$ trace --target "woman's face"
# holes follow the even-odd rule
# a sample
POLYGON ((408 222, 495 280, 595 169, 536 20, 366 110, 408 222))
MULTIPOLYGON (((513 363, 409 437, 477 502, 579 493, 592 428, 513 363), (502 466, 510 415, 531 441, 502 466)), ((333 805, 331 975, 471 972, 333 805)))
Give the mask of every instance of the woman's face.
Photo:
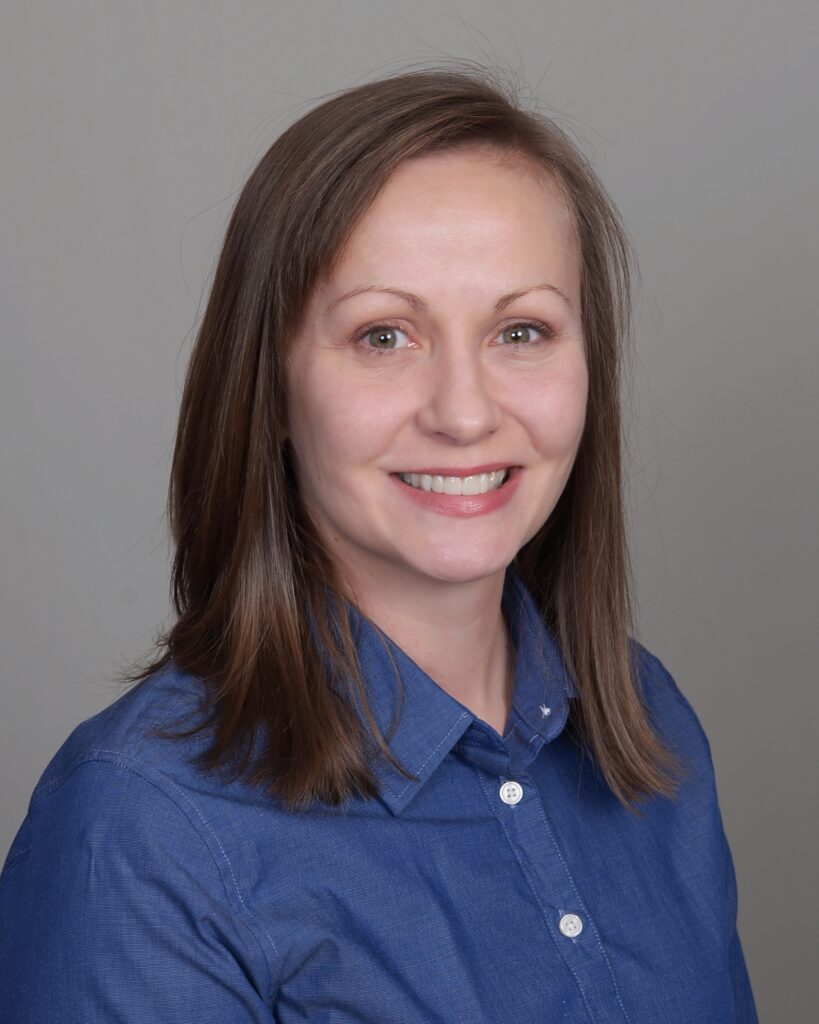
POLYGON ((580 316, 579 259, 574 231, 556 186, 522 167, 501 166, 486 152, 464 150, 414 158, 397 169, 356 227, 330 278, 313 292, 287 362, 288 435, 300 493, 332 557, 357 587, 375 583, 416 585, 421 578, 460 583, 501 572, 551 515, 570 473, 584 426, 588 380, 580 316), (461 496, 416 490, 396 474, 424 472, 446 492, 462 490, 449 476, 478 476, 466 489, 475 491, 481 467, 515 467, 506 483, 485 495, 461 496))

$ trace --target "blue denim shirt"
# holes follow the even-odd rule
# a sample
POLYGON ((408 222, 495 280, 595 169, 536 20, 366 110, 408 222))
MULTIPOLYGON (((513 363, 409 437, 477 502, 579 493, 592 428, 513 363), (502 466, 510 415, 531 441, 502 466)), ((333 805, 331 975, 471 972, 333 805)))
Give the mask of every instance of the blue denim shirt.
POLYGON ((381 763, 379 798, 288 814, 260 789, 200 773, 187 760, 207 738, 174 741, 149 738, 145 729, 191 708, 199 692, 198 681, 170 665, 75 729, 47 767, 8 855, 0 882, 0 1018, 7 1024, 149 1022, 361 1022, 390 1024, 562 1022, 566 1024, 752 1024, 757 1018, 736 925, 737 884, 717 801, 709 745, 695 713, 660 662, 638 644, 641 688, 656 728, 692 765, 692 774, 673 801, 655 797, 637 819, 620 806, 564 729, 570 700, 577 697, 555 643, 518 576, 508 569, 502 604, 516 648, 514 706, 503 737, 436 684, 401 650, 352 609, 356 641, 379 725, 387 729, 396 697, 392 654, 404 680, 404 709, 391 748, 420 781, 411 782, 381 763))

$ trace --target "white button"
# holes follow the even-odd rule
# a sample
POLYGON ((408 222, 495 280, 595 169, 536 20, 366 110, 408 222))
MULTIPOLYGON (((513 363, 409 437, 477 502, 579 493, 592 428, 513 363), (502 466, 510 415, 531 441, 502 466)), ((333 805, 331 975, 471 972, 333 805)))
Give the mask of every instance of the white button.
POLYGON ((521 799, 523 794, 523 790, 520 784, 515 781, 507 781, 502 784, 499 791, 500 796, 504 803, 512 805, 518 803, 521 799))
POLYGON ((581 918, 574 914, 566 914, 560 919, 559 926, 560 930, 566 937, 573 937, 579 934, 582 930, 583 924, 581 918))

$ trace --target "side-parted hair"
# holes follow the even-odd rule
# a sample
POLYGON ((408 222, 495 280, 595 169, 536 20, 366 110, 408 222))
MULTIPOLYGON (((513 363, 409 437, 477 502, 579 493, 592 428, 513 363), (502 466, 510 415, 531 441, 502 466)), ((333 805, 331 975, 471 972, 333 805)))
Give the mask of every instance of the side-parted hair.
POLYGON ((371 712, 346 616, 334 612, 341 581, 300 498, 284 426, 286 357, 312 289, 329 275, 346 241, 393 171, 405 160, 460 147, 487 147, 501 159, 534 165, 559 186, 574 222, 580 255, 582 324, 589 378, 586 421, 573 469, 553 512, 539 532, 519 551, 513 563, 552 631, 578 689, 567 727, 621 804, 639 816, 638 800, 655 795, 672 796, 684 767, 653 731, 640 690, 637 655, 631 639, 633 604, 622 489, 621 385, 627 346, 631 343, 633 252, 615 207, 588 161, 556 122, 519 102, 515 89, 490 70, 459 61, 455 65, 408 71, 339 92, 296 120, 269 148, 244 185, 231 217, 187 371, 173 456, 167 508, 174 549, 171 591, 176 621, 156 639, 156 651, 120 681, 139 683, 171 661, 203 683, 199 722, 192 729, 158 734, 177 739, 210 729, 213 742, 197 758, 204 770, 226 769, 252 785, 262 785, 289 810, 302 810, 317 800, 333 805, 378 794, 370 757, 383 755, 410 780, 415 777, 394 757, 371 712), (353 710, 359 704, 369 729, 353 710))

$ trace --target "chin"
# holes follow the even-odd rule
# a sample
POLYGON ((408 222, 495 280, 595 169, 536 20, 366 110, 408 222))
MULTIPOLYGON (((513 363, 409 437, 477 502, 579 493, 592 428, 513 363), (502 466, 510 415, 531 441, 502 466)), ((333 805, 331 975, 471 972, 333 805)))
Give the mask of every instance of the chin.
POLYGON ((489 557, 484 553, 465 554, 453 553, 449 555, 415 564, 415 569, 419 573, 443 582, 458 583, 465 583, 484 578, 504 571, 514 558, 514 554, 499 554, 489 557))

